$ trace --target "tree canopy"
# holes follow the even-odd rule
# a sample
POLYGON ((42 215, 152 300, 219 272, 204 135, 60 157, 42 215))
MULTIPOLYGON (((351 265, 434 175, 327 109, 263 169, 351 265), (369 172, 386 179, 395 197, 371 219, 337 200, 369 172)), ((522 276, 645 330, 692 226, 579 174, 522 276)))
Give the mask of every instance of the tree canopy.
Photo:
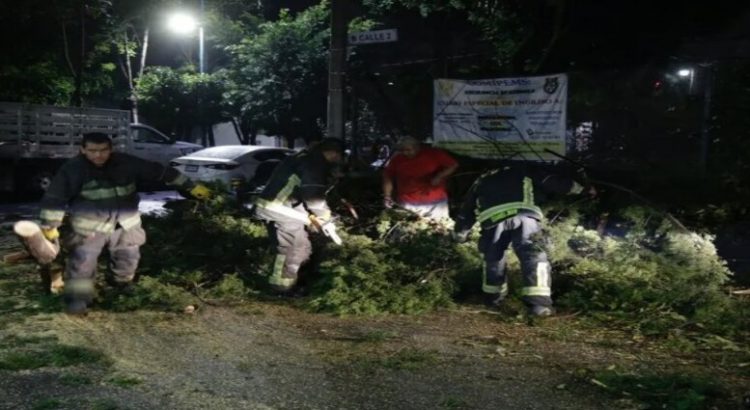
POLYGON ((296 138, 313 139, 320 135, 320 128, 325 119, 327 75, 328 6, 326 2, 308 9, 294 16, 283 10, 277 20, 261 24, 256 35, 244 38, 240 43, 227 47, 235 59, 226 71, 229 80, 227 97, 245 128, 256 129, 262 128, 269 133, 281 135, 292 141, 296 138))

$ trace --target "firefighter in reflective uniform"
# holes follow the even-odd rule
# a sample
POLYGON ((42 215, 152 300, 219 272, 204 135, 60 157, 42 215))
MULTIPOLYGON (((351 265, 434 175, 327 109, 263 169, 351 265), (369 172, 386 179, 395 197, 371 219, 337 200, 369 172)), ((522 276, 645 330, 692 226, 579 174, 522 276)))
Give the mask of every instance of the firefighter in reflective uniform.
MULTIPOLYGON (((522 299, 532 316, 548 316, 552 314, 551 283, 551 269, 540 235, 543 213, 537 205, 545 194, 577 194, 583 192, 583 186, 572 179, 560 175, 552 174, 528 164, 517 164, 488 172, 477 179, 469 191, 456 220, 454 236, 458 241, 465 241, 472 226, 478 221, 482 227, 478 246, 484 257, 484 264, 482 288, 486 304, 492 307, 499 307, 508 293, 507 278, 505 274, 506 250, 510 244, 521 262, 523 280, 522 299)), ((594 194, 593 188, 588 192, 594 194)))
POLYGON ((161 182, 188 190, 197 198, 204 199, 210 195, 210 191, 203 185, 195 185, 174 169, 126 154, 112 152, 112 143, 108 135, 101 133, 89 133, 83 135, 81 154, 65 163, 57 173, 41 202, 41 223, 44 235, 52 241, 59 237, 58 229, 67 211, 70 215, 72 234, 63 241, 63 245, 70 250, 66 265, 64 295, 67 312, 71 314, 85 314, 94 294, 94 280, 98 257, 105 246, 109 249, 109 265, 116 285, 126 287, 134 278, 140 257, 139 247, 147 241, 138 209, 139 198, 135 187, 138 181, 161 182))
POLYGON ((321 226, 323 231, 336 235, 331 213, 325 198, 335 172, 343 159, 343 141, 333 138, 326 138, 309 148, 283 161, 274 171, 255 204, 255 214, 266 222, 270 238, 277 252, 269 278, 271 288, 281 293, 290 292, 297 282, 299 269, 309 260, 312 253, 312 247, 307 231, 308 227, 312 225, 321 226))

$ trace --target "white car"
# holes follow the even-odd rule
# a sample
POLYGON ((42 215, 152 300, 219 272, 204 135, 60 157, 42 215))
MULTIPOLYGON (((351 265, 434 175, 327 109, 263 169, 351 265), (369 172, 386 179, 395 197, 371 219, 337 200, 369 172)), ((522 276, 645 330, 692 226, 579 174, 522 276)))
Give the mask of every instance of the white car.
POLYGON ((216 181, 221 181, 228 185, 238 179, 245 182, 265 183, 272 169, 282 160, 295 153, 292 149, 264 146, 242 145, 228 145, 207 148, 172 160, 171 165, 192 180, 205 182, 216 181), (259 178, 264 180, 258 182, 259 178))

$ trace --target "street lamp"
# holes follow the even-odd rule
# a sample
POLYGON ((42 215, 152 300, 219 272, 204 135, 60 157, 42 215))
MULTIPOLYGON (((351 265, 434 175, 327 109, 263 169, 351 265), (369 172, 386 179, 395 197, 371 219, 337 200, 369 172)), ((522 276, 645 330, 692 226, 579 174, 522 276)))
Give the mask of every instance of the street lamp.
POLYGON ((200 17, 198 18, 190 14, 183 12, 176 12, 169 16, 167 23, 168 28, 177 34, 184 35, 191 33, 198 27, 199 43, 199 73, 204 73, 204 29, 203 25, 204 1, 200 0, 200 17))
POLYGON ((677 74, 679 77, 689 79, 688 88, 688 94, 692 95, 693 93, 693 89, 695 77, 695 70, 692 68, 682 68, 677 71, 677 74))
POLYGON ((193 16, 187 13, 181 12, 177 12, 171 15, 170 15, 167 21, 167 25, 170 30, 176 33, 181 35, 185 35, 191 33, 198 25, 197 19, 193 16))

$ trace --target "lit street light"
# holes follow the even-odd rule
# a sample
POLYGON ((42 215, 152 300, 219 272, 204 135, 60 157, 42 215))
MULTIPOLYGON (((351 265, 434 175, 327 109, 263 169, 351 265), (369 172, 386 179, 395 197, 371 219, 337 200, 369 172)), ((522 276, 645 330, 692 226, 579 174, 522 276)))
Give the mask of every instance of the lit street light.
MULTIPOLYGON (((172 31, 181 35, 186 35, 192 33, 198 27, 199 47, 199 73, 203 75, 204 71, 204 0, 200 0, 200 13, 197 18, 185 12, 176 12, 169 16, 167 23, 167 27, 172 31)), ((211 135, 206 128, 204 121, 204 111, 203 107, 199 102, 198 109, 199 122, 202 124, 202 136, 203 146, 207 145, 207 136, 211 135)), ((214 145, 212 139, 210 144, 214 145)))
POLYGON ((684 68, 677 71, 677 75, 682 78, 686 78, 689 79, 688 88, 688 94, 692 95, 693 93, 694 80, 695 74, 695 70, 691 68, 684 68))
POLYGON ((199 73, 204 73, 204 29, 203 25, 204 1, 200 0, 200 17, 198 18, 184 12, 177 12, 169 16, 167 23, 167 27, 174 32, 181 35, 185 35, 193 32, 198 27, 199 45, 199 73))
POLYGON ((192 15, 182 12, 178 12, 174 14, 169 16, 167 23, 168 28, 172 31, 176 33, 181 35, 185 35, 191 33, 198 26, 198 22, 192 15))

